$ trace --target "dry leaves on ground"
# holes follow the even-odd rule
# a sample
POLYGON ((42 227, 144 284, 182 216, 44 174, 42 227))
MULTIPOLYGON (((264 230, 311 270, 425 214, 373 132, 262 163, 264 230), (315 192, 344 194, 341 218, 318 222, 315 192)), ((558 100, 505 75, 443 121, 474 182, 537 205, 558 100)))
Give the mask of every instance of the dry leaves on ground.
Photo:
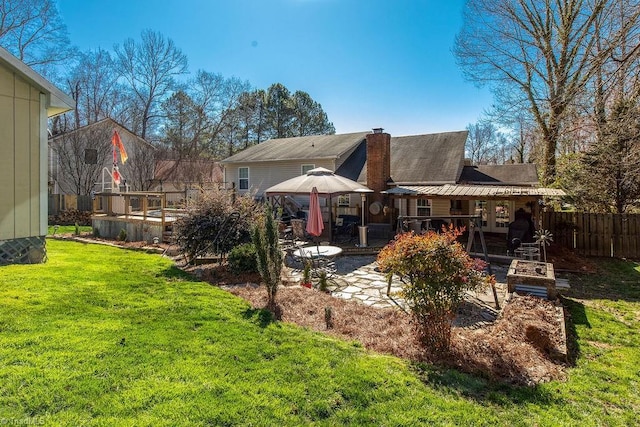
MULTIPOLYGON (((521 385, 531 385, 564 377, 564 363, 560 357, 563 344, 561 322, 553 303, 534 297, 515 297, 505 308, 499 319, 489 326, 475 329, 454 327, 452 340, 453 354, 446 362, 464 371, 487 377, 494 380, 521 385)), ((424 352, 416 338, 410 315, 398 309, 392 308, 385 309, 369 307, 359 302, 343 300, 313 289, 292 286, 279 288, 277 299, 280 309, 281 320, 326 333, 347 340, 356 340, 369 350, 392 355, 413 361, 425 361, 424 352), (333 325, 328 329, 325 319, 325 307, 331 307, 333 325)), ((246 300, 255 308, 265 307, 267 302, 265 289, 254 284, 224 286, 224 288, 246 300)), ((474 324, 463 320, 455 323, 474 324)))
POLYGON ((460 328, 456 329, 453 338, 454 363, 463 371, 478 373, 486 373, 489 377, 514 384, 529 385, 564 378, 564 365, 566 361, 566 343, 563 337, 564 331, 561 325, 564 320, 554 303, 531 296, 514 296, 505 307, 499 319, 489 327, 473 330, 460 328))

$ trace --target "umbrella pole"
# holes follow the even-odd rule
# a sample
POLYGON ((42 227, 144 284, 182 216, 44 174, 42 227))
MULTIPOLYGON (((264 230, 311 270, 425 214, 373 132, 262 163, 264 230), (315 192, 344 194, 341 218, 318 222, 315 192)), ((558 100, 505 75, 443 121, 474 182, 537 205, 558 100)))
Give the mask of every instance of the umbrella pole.
POLYGON ((329 230, 329 240, 332 244, 333 242, 333 224, 332 219, 333 215, 332 210, 332 201, 331 194, 329 194, 329 224, 328 222, 329 230))

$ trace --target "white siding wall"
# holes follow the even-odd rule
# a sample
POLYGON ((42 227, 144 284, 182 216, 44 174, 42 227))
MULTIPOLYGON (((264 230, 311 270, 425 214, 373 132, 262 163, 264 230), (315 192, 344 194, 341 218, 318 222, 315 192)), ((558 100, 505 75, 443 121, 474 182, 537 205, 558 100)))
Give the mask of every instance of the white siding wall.
POLYGON ((301 169, 303 164, 313 164, 317 167, 323 167, 334 171, 334 162, 331 160, 309 160, 305 161, 293 161, 254 163, 232 164, 225 164, 224 167, 226 188, 231 188, 232 183, 235 183, 235 187, 240 195, 248 192, 258 197, 264 196, 264 190, 274 185, 294 177, 301 175, 301 169), (238 167, 249 167, 249 190, 239 190, 238 167))

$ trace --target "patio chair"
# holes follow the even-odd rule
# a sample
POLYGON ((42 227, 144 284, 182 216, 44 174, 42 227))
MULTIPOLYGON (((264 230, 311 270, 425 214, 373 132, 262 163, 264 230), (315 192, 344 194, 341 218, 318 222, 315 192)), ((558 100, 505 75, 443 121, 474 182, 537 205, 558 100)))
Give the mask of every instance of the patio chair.
POLYGON ((278 228, 279 226, 279 238, 282 242, 283 249, 284 248, 295 246, 295 242, 294 239, 292 226, 288 223, 284 222, 280 222, 278 228))
POLYGON ((301 219, 291 219, 291 226, 293 238, 294 241, 299 240, 304 242, 309 241, 311 237, 306 231, 306 222, 301 219))
POLYGON ((335 226, 333 232, 334 240, 342 242, 352 242, 357 235, 357 224, 359 223, 359 219, 356 216, 354 221, 353 216, 344 216, 340 215, 336 220, 335 226))
POLYGON ((293 254, 297 248, 294 246, 288 246, 283 248, 284 252, 284 264, 288 267, 297 270, 304 270, 304 259, 293 254))

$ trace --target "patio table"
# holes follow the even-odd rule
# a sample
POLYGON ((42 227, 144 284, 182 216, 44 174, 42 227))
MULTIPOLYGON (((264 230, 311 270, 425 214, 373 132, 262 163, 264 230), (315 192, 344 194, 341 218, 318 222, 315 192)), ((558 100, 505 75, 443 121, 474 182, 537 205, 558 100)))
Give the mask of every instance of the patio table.
POLYGON ((300 248, 294 251, 293 250, 293 255, 304 263, 307 262, 311 265, 311 275, 315 277, 321 277, 322 272, 330 279, 336 272, 336 266, 334 261, 335 257, 341 254, 343 250, 340 247, 328 245, 316 245, 300 248))
POLYGON ((300 258, 316 258, 320 257, 325 258, 334 258, 342 253, 343 249, 337 246, 325 245, 315 245, 311 246, 302 247, 292 252, 294 256, 300 258))

